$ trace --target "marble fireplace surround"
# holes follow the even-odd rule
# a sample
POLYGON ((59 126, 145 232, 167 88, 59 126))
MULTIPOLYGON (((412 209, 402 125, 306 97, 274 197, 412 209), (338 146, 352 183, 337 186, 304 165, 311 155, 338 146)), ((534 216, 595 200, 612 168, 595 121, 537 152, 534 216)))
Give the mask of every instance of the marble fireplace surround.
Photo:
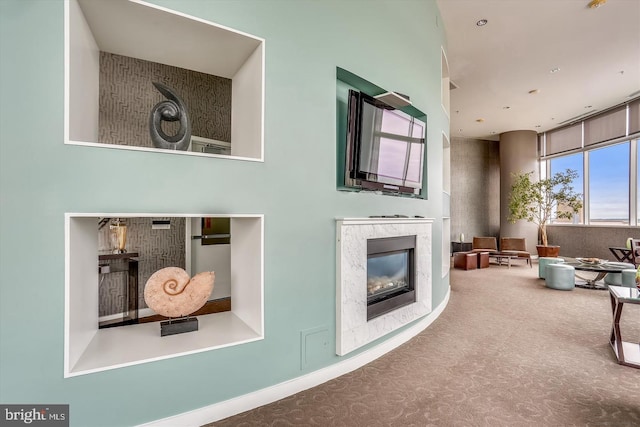
POLYGON ((421 218, 345 218, 337 220, 337 267, 336 354, 344 355, 432 312, 432 227, 433 219, 421 218), (393 311, 367 321, 367 239, 403 236, 416 235, 415 264, 415 279, 416 301, 393 311))

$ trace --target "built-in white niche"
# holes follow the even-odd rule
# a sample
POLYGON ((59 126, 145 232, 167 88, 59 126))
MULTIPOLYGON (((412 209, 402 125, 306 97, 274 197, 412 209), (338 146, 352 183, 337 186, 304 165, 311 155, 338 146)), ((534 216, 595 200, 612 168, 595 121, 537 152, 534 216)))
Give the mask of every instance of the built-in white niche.
POLYGON ((443 201, 442 199, 443 206, 442 251, 442 277, 444 278, 448 274, 450 269, 451 247, 451 235, 450 202, 451 196, 450 152, 451 152, 450 142, 445 132, 442 132, 442 146, 443 150, 442 161, 442 165, 443 201))
POLYGON ((444 278, 449 274, 451 261, 451 219, 448 217, 443 218, 442 233, 442 277, 444 278))
POLYGON ((264 339, 264 300, 263 296, 264 274, 264 215, 242 214, 208 215, 204 214, 162 214, 110 213, 65 213, 65 331, 64 376, 69 377, 242 344, 264 339), (126 218, 138 217, 175 217, 194 218, 220 217, 231 218, 230 249, 231 311, 198 316, 199 331, 161 337, 159 324, 155 322, 100 329, 98 323, 98 285, 99 281, 98 258, 98 230, 100 218, 126 218))
POLYGON ((264 39, 138 0, 65 0, 65 143, 123 149, 230 158, 263 162, 264 80, 264 39), (230 141, 217 141, 194 135, 195 145, 192 140, 192 151, 166 150, 145 146, 134 141, 126 145, 101 143, 99 139, 99 112, 100 106, 99 83, 101 52, 132 58, 224 78, 231 79, 230 114, 230 141))
POLYGON ((450 86, 451 82, 448 63, 444 49, 442 47, 441 52, 441 103, 444 110, 447 116, 450 117, 450 86))
POLYGON ((443 191, 449 194, 451 193, 451 164, 450 166, 451 158, 451 148, 449 139, 443 131, 442 136, 442 145, 443 149, 442 162, 442 173, 443 191))

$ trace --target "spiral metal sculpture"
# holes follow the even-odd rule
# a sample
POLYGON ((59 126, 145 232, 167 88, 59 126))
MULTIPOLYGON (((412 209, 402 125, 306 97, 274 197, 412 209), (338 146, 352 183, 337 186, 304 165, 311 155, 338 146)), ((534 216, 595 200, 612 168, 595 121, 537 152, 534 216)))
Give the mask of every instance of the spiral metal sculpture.
POLYGON ((152 108, 149 121, 149 129, 152 142, 155 147, 164 149, 177 150, 187 150, 189 146, 191 137, 191 127, 185 105, 181 98, 168 87, 158 82, 153 82, 153 84, 159 92, 165 96, 167 100, 159 102, 152 108), (161 121, 180 121, 180 127, 177 133, 172 136, 167 135, 161 128, 161 121))

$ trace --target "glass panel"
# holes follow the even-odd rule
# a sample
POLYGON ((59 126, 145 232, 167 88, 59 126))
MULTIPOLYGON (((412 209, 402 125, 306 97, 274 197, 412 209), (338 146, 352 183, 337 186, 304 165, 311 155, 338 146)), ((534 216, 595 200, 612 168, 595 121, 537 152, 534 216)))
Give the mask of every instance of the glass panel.
POLYGON ((412 132, 411 136, 415 138, 420 138, 420 139, 424 138, 424 127, 421 123, 415 122, 413 124, 412 132))
POLYGON ((377 168, 377 175, 402 180, 404 176, 405 158, 406 160, 408 144, 406 142, 385 138, 380 138, 379 157, 377 168))
POLYGON ((637 161, 636 166, 637 166, 637 170, 636 177, 637 175, 637 180, 636 189, 637 187, 636 201, 637 209, 636 207, 637 217, 637 221, 636 225, 640 225, 640 139, 636 140, 637 161))
MULTIPOLYGON (((559 157, 550 160, 550 167, 549 176, 559 172, 563 172, 567 169, 571 169, 578 172, 578 177, 572 183, 573 188, 576 193, 584 194, 584 189, 583 185, 584 179, 584 171, 583 154, 581 153, 572 155, 559 157)), ((582 224, 584 220, 583 210, 574 216, 573 221, 555 218, 555 215, 551 218, 550 223, 558 224, 559 223, 567 223, 582 224)))
POLYGON ((386 254, 378 256, 369 256, 367 262, 367 294, 369 300, 409 286, 408 272, 409 254, 409 250, 398 253, 386 254))
POLYGON ((387 111, 383 111, 382 118, 381 132, 404 136, 409 136, 411 129, 411 122, 410 118, 404 117, 391 113, 387 111))
POLYGON ((375 175, 379 182, 420 188, 422 181, 422 162, 424 149, 423 144, 424 126, 410 118, 396 112, 378 109, 365 102, 362 106, 364 110, 361 129, 362 136, 359 156, 360 172, 375 175), (416 134, 420 138, 413 138, 416 134))
POLYGON ((415 183, 422 183, 422 168, 423 148, 424 144, 418 143, 411 143, 410 148, 409 159, 407 169, 406 180, 415 183))
POLYGON ((630 155, 629 142, 626 142, 591 151, 589 155, 589 193, 590 199, 589 208, 590 224, 605 225, 629 225, 629 165, 630 155))

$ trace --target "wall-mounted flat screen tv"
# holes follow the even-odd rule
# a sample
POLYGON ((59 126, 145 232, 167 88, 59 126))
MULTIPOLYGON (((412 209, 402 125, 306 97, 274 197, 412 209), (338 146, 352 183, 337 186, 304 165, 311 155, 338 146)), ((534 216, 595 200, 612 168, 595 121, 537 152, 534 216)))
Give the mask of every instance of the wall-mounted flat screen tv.
POLYGON ((347 137, 345 161, 345 185, 349 187, 395 193, 419 195, 422 187, 426 123, 419 120, 385 103, 359 91, 350 90, 348 102, 347 137))

